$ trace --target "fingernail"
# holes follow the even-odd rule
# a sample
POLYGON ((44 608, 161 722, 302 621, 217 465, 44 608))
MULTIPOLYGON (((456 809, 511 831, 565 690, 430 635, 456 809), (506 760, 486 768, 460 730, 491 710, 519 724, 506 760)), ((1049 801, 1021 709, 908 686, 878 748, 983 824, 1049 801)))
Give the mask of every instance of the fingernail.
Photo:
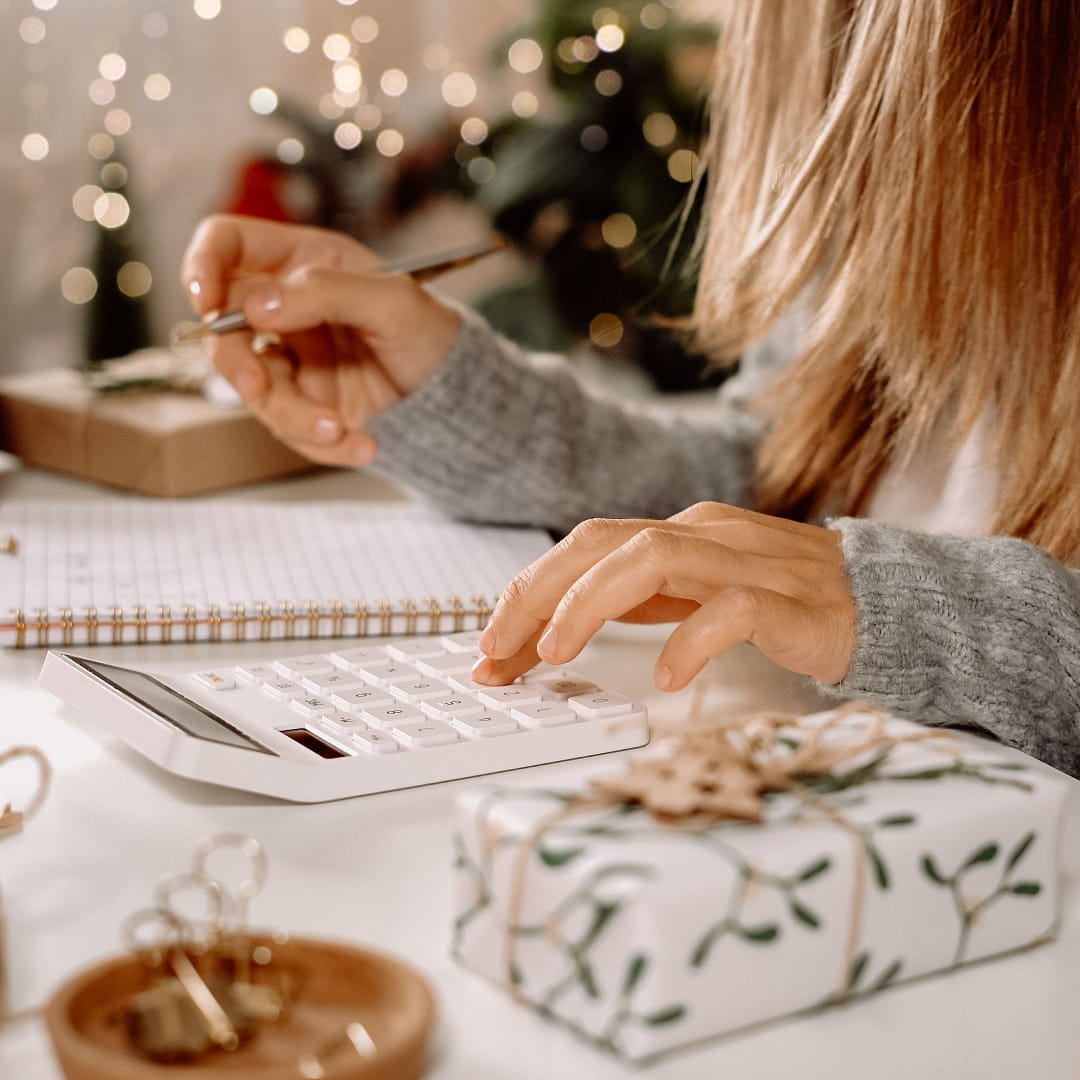
POLYGON ((282 296, 276 289, 265 289, 252 295, 248 301, 248 305, 255 313, 268 314, 279 311, 282 306, 282 296))
POLYGON ((547 628, 539 640, 537 646, 537 652, 549 659, 556 654, 558 644, 558 636, 554 625, 550 624, 547 628))
POLYGON ((488 657, 483 657, 472 666, 471 675, 474 681, 479 682, 487 682, 492 676, 494 669, 494 662, 488 657))
POLYGON ((250 402, 259 396, 262 386, 261 380, 256 376, 250 373, 241 373, 236 378, 234 384, 237 391, 241 397, 245 402, 250 402))
POLYGON ((337 441, 341 436, 341 428, 339 422, 333 419, 324 417, 315 421, 313 428, 314 437, 317 441, 329 443, 337 441))
POLYGON ((669 688, 672 684, 673 678, 670 668, 664 664, 658 664, 655 669, 654 674, 654 683, 658 689, 665 690, 669 688))
POLYGON ((496 646, 496 635, 493 623, 489 622, 488 623, 478 638, 479 647, 486 653, 493 654, 496 646))
POLYGON ((197 278, 193 278, 188 284, 188 290, 192 296, 196 297, 201 295, 203 288, 201 281, 197 278))

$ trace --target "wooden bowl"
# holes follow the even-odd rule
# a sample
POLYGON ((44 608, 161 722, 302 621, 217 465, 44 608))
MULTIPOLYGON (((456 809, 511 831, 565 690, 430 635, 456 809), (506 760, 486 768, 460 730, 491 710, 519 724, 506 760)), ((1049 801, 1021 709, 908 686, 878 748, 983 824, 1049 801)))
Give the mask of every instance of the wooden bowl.
POLYGON ((376 1055, 365 1059, 343 1043, 320 1059, 325 1080, 415 1080, 422 1075, 427 1044, 434 1022, 434 997, 428 984, 416 970, 381 952, 315 940, 290 938, 282 945, 267 937, 252 935, 251 946, 265 945, 273 951, 272 971, 289 979, 292 993, 285 1017, 259 1026, 256 1034, 231 1053, 214 1050, 191 1064, 158 1064, 140 1057, 129 1042, 122 1014, 129 997, 153 985, 153 974, 130 954, 98 964, 66 982, 46 1006, 45 1021, 65 1077, 72 1080, 301 1080, 300 1057, 323 1048, 351 1022, 361 1021, 375 1043, 376 1055))

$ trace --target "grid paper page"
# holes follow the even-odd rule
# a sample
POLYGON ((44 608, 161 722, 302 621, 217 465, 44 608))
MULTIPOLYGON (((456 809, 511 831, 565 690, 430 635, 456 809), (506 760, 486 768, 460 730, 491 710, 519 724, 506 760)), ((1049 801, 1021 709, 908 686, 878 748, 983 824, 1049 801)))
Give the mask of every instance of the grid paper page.
POLYGON ((0 554, 0 613, 9 621, 13 612, 97 612, 171 609, 173 615, 188 604, 202 611, 215 604, 225 612, 240 604, 252 612, 258 604, 303 606, 315 604, 326 613, 336 604, 387 604, 399 612, 406 598, 422 608, 430 596, 445 604, 453 597, 496 596, 514 575, 551 545, 547 535, 537 530, 465 525, 417 504, 334 501, 284 503, 235 500, 154 500, 116 497, 81 500, 11 499, 0 504, 0 532, 17 538, 17 554, 0 554))

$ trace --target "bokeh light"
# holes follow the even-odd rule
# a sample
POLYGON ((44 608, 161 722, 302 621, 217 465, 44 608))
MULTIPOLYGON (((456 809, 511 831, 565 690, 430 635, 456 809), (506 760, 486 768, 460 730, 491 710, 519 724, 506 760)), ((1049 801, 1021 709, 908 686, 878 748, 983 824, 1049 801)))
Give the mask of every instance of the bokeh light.
POLYGON ((252 111, 260 115, 268 115, 274 112, 278 105, 278 96, 272 88, 263 86, 253 90, 249 96, 249 106, 252 111))
POLYGON ((112 156, 115 149, 115 143, 111 136, 103 132, 98 132, 91 136, 87 144, 87 150, 92 157, 98 160, 103 160, 112 156))
POLYGON ((127 66, 125 59, 117 53, 108 53, 101 57, 98 67, 101 77, 113 82, 119 81, 126 74, 127 66))
POLYGON ((171 82, 167 76, 162 73, 151 73, 144 82, 144 92, 151 101, 159 102, 165 100, 171 92, 171 82))
POLYGON ((441 91, 444 101, 452 107, 464 107, 472 103, 476 99, 477 87, 473 78, 465 72, 457 71, 449 74, 443 79, 441 91))
POLYGON ((604 348, 610 348, 618 344, 623 339, 624 329, 622 321, 618 316, 612 313, 600 313, 591 320, 589 328, 589 337, 594 345, 604 348))
POLYGON ((467 143, 474 145, 479 145, 487 138, 489 130, 486 122, 478 117, 471 117, 463 121, 460 130, 461 138, 467 143))
POLYGON ((530 118, 537 113, 539 106, 539 101, 536 95, 530 91, 520 91, 513 96, 511 107, 515 115, 521 118, 530 118))
POLYGON ((63 276, 61 280, 61 291, 65 299, 74 304, 83 304, 89 302, 97 292, 97 279, 90 269, 83 267, 72 267, 63 276))
POLYGON ((598 71, 594 81, 595 90, 603 96, 613 96, 621 90, 623 81, 619 72, 611 68, 598 71))
POLYGON ((607 146, 608 140, 608 134, 605 128, 597 124, 590 124, 583 129, 580 136, 580 143, 585 150, 592 152, 599 152, 607 146))
POLYGON ((215 18, 220 14, 222 9, 221 0, 194 0, 193 5, 195 14, 200 18, 206 20, 211 20, 215 18))
POLYGON ((361 44, 369 44, 377 38, 379 31, 378 23, 373 17, 365 15, 354 20, 351 27, 351 34, 356 41, 361 44))
POLYGON ((36 162, 44 159, 49 154, 49 143, 46 137, 38 132, 33 132, 24 136, 21 145, 22 154, 29 160, 36 162))
POLYGON ((643 6, 639 15, 640 23, 647 29, 656 30, 661 28, 666 24, 668 16, 664 7, 659 3, 652 2, 643 6))
POLYGON ((113 108, 107 113, 104 119, 104 125, 108 133, 114 136, 122 136, 130 130, 132 121, 129 113, 121 108, 113 108))
POLYGON ((152 275, 148 266, 138 261, 128 261, 121 266, 117 273, 117 286, 124 295, 133 298, 141 297, 150 291, 152 284, 152 275))
POLYGON ((643 134, 647 142, 656 147, 664 147, 668 145, 675 139, 677 132, 676 124, 669 114, 662 112, 655 112, 648 115, 642 123, 643 134))
POLYGON ((333 78, 335 90, 344 95, 356 94, 362 84, 362 73, 360 65, 352 58, 335 62, 333 69, 333 78))
POLYGON ((305 149, 302 143, 296 138, 290 137, 282 140, 277 145, 276 152, 279 160, 286 164, 296 164, 303 160, 305 153, 305 149))
POLYGON ((90 222, 95 220, 94 207, 97 199, 104 194, 103 189, 96 185, 86 184, 77 189, 72 198, 72 204, 75 214, 84 221, 90 222))
POLYGON ((93 210, 95 220, 104 227, 111 229, 118 228, 126 224, 130 215, 130 206, 127 200, 122 194, 115 192, 105 192, 95 200, 93 210))
POLYGON ((543 51, 537 42, 528 38, 521 38, 512 43, 508 50, 508 60, 511 68, 518 73, 527 74, 537 70, 543 62, 543 51))
POLYGON ((91 100, 95 105, 104 106, 109 104, 114 100, 116 93, 115 83, 103 78, 99 78, 91 82, 88 89, 88 93, 91 100))
POLYGON ((118 189, 127 184, 128 176, 127 168, 121 163, 116 161, 106 163, 99 172, 101 183, 107 187, 118 189))
POLYGON ((357 124, 350 121, 337 125, 334 131, 334 141, 340 148, 348 150, 355 149, 362 142, 362 130, 357 124))
POLYGON ((421 58, 424 68, 434 71, 443 70, 450 62, 450 52, 444 45, 436 43, 426 46, 422 53, 421 58))
POLYGON ((44 21, 35 16, 28 16, 21 21, 19 27, 19 36, 24 43, 33 45, 42 42, 46 35, 46 27, 44 21))
POLYGON ((286 30, 283 36, 283 44, 288 51, 295 54, 300 54, 307 50, 310 44, 310 36, 306 30, 298 26, 294 26, 286 30))
POLYGON ((380 87, 387 96, 396 97, 405 93, 408 85, 408 78, 403 70, 396 68, 391 68, 382 73, 380 81, 380 87))
POLYGON ((698 155, 687 149, 677 149, 667 158, 667 169, 670 176, 678 182, 689 183, 693 180, 697 172, 698 160, 698 155))
POLYGON ((596 31, 595 40, 597 48, 602 51, 608 53, 614 52, 621 48, 625 41, 625 34, 621 27, 614 23, 607 23, 596 31))
POLYGON ((496 171, 495 163, 489 158, 485 156, 478 156, 469 161, 466 170, 469 179, 477 184, 484 184, 493 179, 496 171))
POLYGON ((376 146, 379 152, 387 157, 397 156, 404 148, 404 138, 400 132, 390 127, 380 132, 376 140, 376 146))
POLYGON ((637 227, 632 217, 626 213, 616 212, 607 217, 601 225, 601 230, 604 241, 611 247, 618 249, 626 248, 632 244, 637 234, 637 227))
POLYGON ((325 56, 332 61, 340 61, 349 57, 352 49, 352 44, 347 36, 341 33, 333 33, 324 38, 322 49, 325 56))

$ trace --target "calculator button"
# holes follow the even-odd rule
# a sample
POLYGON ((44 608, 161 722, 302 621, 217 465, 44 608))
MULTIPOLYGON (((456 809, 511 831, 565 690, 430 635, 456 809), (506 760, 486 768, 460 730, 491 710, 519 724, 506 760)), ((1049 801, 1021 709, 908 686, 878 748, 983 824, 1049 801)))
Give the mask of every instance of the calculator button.
POLYGON ((279 700, 289 700, 300 696, 305 693, 303 687, 299 684, 286 679, 279 678, 261 684, 262 691, 270 696, 279 700))
POLYGON ((469 631, 442 636, 439 640, 441 644, 448 652, 471 652, 479 650, 478 640, 479 632, 469 631))
POLYGON ((339 690, 358 688, 365 685, 361 677, 355 674, 341 671, 337 671, 329 674, 310 675, 306 676, 301 680, 304 687, 316 694, 327 694, 339 690))
POLYGON ((383 662, 387 661, 387 655, 384 647, 361 647, 338 650, 329 654, 330 661, 337 667, 344 670, 353 670, 365 664, 383 662))
POLYGON ((393 736, 405 747, 427 747, 457 742, 460 736, 451 728, 440 721, 426 718, 425 719, 397 725, 392 730, 393 736))
POLYGON ((398 681, 416 677, 419 673, 412 666, 398 662, 383 661, 385 662, 365 664, 357 670, 367 684, 379 686, 388 686, 398 681))
POLYGON ((390 688, 394 695, 405 701, 416 703, 429 699, 449 696, 452 690, 446 683, 436 680, 420 678, 392 683, 390 688))
POLYGON ((578 714, 561 701, 543 701, 513 708, 510 713, 513 718, 530 728, 550 727, 573 723, 579 719, 578 714))
POLYGON ((274 669, 281 674, 290 678, 298 679, 308 675, 330 673, 335 669, 328 657, 321 655, 305 655, 285 658, 273 662, 274 669))
POLYGON ((442 653, 438 656, 416 660, 416 668, 427 676, 444 677, 449 674, 468 673, 483 654, 478 651, 470 652, 456 652, 442 653))
POLYGON ((388 644, 386 650, 388 655, 397 660, 410 663, 418 659, 443 655, 446 651, 435 637, 429 640, 417 639, 388 644))
POLYGON ((479 715, 487 711, 480 703, 470 696, 463 695, 459 696, 446 696, 436 699, 425 700, 420 703, 423 710, 426 714, 436 719, 451 720, 455 717, 479 715))
POLYGON ((333 705, 328 701, 316 696, 308 696, 301 698, 294 698, 291 702, 291 706, 294 710, 307 717, 314 717, 333 712, 333 705))
POLYGON ((412 705, 400 703, 392 705, 364 708, 361 715, 363 720, 381 729, 388 730, 399 724, 425 720, 424 714, 419 709, 412 705))
POLYGON ((538 680, 534 685, 544 690, 553 696, 565 700, 573 697, 594 694, 598 691, 597 684, 579 677, 567 678, 554 677, 556 678, 538 680))
POLYGON ((544 695, 538 687, 521 684, 513 684, 508 686, 487 687, 478 694, 479 700, 488 707, 495 708, 526 704, 541 701, 544 695))
POLYGON ((470 738, 499 736, 516 732, 520 730, 517 723, 504 713, 489 711, 476 716, 455 717, 450 721, 452 726, 460 733, 470 738))
POLYGON ((399 748, 398 742, 390 735, 371 727, 362 726, 351 733, 352 742, 362 750, 376 754, 397 752, 399 748))
POLYGON ((359 713, 363 708, 394 704, 395 699, 387 690, 366 688, 343 690, 333 693, 330 700, 337 708, 345 711, 359 713))
POLYGON ((234 689, 236 685, 235 681, 231 676, 216 672, 211 671, 194 674, 193 678, 196 682, 205 687, 212 690, 225 690, 234 689))
POLYGON ((572 697, 567 701, 567 705, 584 718, 593 719, 620 715, 631 712, 635 706, 634 702, 620 694, 611 692, 601 692, 572 697))
POLYGON ((247 666, 238 666, 234 668, 235 675, 244 681, 255 684, 261 684, 277 677, 277 672, 268 665, 251 665, 247 666))
POLYGON ((349 735, 353 732, 364 727, 360 720, 345 713, 336 711, 331 713, 320 715, 316 721, 319 725, 338 735, 349 735))
POLYGON ((468 671, 445 676, 445 680, 454 690, 471 695, 473 695, 490 688, 485 684, 478 683, 473 680, 468 671))

